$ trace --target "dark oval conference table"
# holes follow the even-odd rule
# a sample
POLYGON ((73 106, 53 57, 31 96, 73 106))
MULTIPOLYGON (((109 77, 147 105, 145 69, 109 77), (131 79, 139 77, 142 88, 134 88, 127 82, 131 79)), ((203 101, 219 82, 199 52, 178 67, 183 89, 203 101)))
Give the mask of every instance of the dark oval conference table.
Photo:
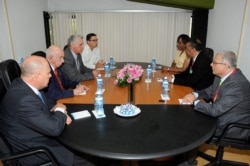
MULTIPOLYGON (((71 148, 78 151, 100 157, 115 159, 130 160, 136 160, 151 159, 180 154, 193 149, 197 147, 209 139, 215 131, 215 119, 194 111, 193 110, 192 106, 184 105, 136 105, 141 109, 141 113, 134 117, 121 117, 112 112, 116 105, 109 104, 104 106, 106 118, 96 119, 93 114, 91 117, 75 120, 68 126, 66 126, 61 136, 58 138, 62 143, 71 148)), ((93 110, 93 105, 89 104, 85 105, 79 104, 67 104, 67 108, 70 113, 83 110, 93 110)))
MULTIPOLYGON (((188 93, 193 92, 192 88, 171 84, 169 85, 170 89, 169 94, 170 99, 163 102, 160 101, 161 87, 161 83, 157 81, 157 78, 161 78, 167 74, 158 70, 154 75, 150 84, 145 84, 145 73, 139 82, 134 85, 132 89, 128 87, 121 88, 114 85, 115 77, 104 78, 104 108, 106 116, 105 118, 96 119, 92 112, 94 108, 94 99, 96 88, 96 80, 86 81, 82 83, 90 87, 90 91, 84 96, 76 96, 69 98, 57 100, 58 102, 66 104, 69 115, 74 112, 86 110, 92 115, 85 118, 73 120, 71 124, 67 126, 58 138, 59 141, 70 148, 83 153, 105 158, 125 160, 140 160, 153 159, 162 157, 178 155, 196 148, 208 140, 214 134, 216 127, 216 119, 195 111, 192 105, 183 105, 179 104, 179 99, 184 97, 188 93), (140 108, 141 113, 133 117, 122 117, 114 113, 113 110, 115 107, 129 102, 140 108)), ((126 63, 118 63, 120 69, 126 63)), ((140 63, 145 69, 148 63, 140 63)), ((114 74, 120 70, 116 69, 111 72, 114 74)))

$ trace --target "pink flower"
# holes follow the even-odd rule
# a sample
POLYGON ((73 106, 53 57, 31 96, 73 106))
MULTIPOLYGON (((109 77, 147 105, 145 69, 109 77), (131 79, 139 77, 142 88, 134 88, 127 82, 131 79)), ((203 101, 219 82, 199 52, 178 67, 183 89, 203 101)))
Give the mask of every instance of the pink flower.
POLYGON ((129 76, 127 79, 128 84, 129 83, 133 82, 132 81, 132 80, 129 76))
POLYGON ((117 74, 116 80, 114 82, 115 85, 124 86, 128 84, 137 82, 142 75, 143 74, 143 70, 141 66, 132 64, 128 64, 124 66, 117 74))

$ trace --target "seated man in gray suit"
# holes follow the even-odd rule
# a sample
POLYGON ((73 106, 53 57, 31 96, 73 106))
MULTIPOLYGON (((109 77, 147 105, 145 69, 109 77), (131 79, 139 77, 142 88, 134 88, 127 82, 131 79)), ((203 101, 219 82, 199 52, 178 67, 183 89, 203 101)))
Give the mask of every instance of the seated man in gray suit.
POLYGON ((73 81, 81 82, 82 81, 94 79, 98 75, 98 71, 87 68, 83 63, 81 54, 84 48, 83 40, 83 36, 79 35, 73 35, 69 37, 67 45, 64 49, 64 63, 61 67, 61 70, 64 75, 69 79, 73 81))
MULTIPOLYGON (((43 93, 39 91, 47 86, 50 78, 51 77, 49 64, 45 58, 37 56, 28 56, 22 64, 21 69, 21 77, 14 80, 2 101, 0 109, 0 132, 4 135, 11 146, 14 152, 26 150, 35 147, 43 146, 50 150, 53 155, 58 161, 59 165, 72 166, 93 165, 82 158, 76 156, 70 151, 59 143, 54 137, 59 136, 63 130, 65 126, 71 124, 71 119, 67 114, 65 105, 58 103, 55 105, 46 98, 43 93)), ((29 156, 25 158, 18 160, 18 164, 27 166, 32 165, 40 165, 48 160, 47 156, 41 153, 41 154, 29 156)))
MULTIPOLYGON (((213 74, 217 75, 216 76, 212 84, 207 88, 202 90, 198 90, 186 95, 183 99, 183 103, 194 103, 194 110, 201 112, 210 116, 218 118, 216 131, 214 136, 219 136, 227 125, 231 123, 237 122, 242 123, 249 124, 250 120, 250 84, 246 77, 242 73, 240 69, 236 68, 237 60, 235 53, 228 51, 223 51, 218 53, 217 54, 211 63, 213 74), (211 102, 206 102, 204 101, 213 101, 211 102)), ((231 128, 227 137, 234 138, 244 139, 248 140, 250 137, 250 131, 242 129, 236 128, 231 128)), ((190 163, 190 161, 194 160, 196 154, 194 150, 186 154, 190 159, 186 161, 186 165, 190 163)))
MULTIPOLYGON (((216 76, 212 85, 207 88, 203 90, 195 91, 193 93, 186 95, 183 99, 183 103, 194 103, 194 109, 205 114, 218 118, 217 124, 216 135, 220 135, 227 124, 238 122, 242 123, 249 124, 250 120, 250 84, 246 77, 242 73, 240 69, 236 68, 237 61, 235 53, 228 51, 222 51, 217 54, 211 64, 213 72, 216 76), (209 103, 205 102, 199 99, 211 100, 213 101, 209 103)), ((250 134, 249 130, 240 130, 236 128, 232 128, 230 131, 228 136, 232 138, 249 139, 250 134)))

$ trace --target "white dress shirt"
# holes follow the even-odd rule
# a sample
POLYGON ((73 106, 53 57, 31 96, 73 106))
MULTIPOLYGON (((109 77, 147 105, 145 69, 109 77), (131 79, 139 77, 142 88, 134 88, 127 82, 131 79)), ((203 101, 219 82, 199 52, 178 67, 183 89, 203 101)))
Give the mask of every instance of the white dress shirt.
POLYGON ((82 55, 83 64, 88 68, 93 69, 95 69, 95 65, 100 59, 100 52, 99 48, 94 48, 92 51, 88 45, 87 44, 84 48, 82 55))

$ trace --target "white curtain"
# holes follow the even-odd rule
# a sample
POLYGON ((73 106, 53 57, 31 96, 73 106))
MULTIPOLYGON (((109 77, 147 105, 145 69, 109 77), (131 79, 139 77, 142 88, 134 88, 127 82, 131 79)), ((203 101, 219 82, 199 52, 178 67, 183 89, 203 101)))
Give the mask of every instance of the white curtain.
POLYGON ((158 64, 170 65, 176 52, 176 39, 181 33, 190 34, 190 28, 191 12, 182 13, 180 12, 152 12, 154 11, 146 12, 143 11, 139 12, 116 12, 88 12, 64 13, 54 12, 50 13, 52 17, 51 24, 52 43, 62 47, 67 43, 68 37, 72 34, 80 34, 84 36, 84 39, 87 33, 96 33, 98 38, 98 47, 100 48, 102 60, 108 60, 110 56, 114 57, 115 61, 130 61, 149 62, 154 56, 158 64))

